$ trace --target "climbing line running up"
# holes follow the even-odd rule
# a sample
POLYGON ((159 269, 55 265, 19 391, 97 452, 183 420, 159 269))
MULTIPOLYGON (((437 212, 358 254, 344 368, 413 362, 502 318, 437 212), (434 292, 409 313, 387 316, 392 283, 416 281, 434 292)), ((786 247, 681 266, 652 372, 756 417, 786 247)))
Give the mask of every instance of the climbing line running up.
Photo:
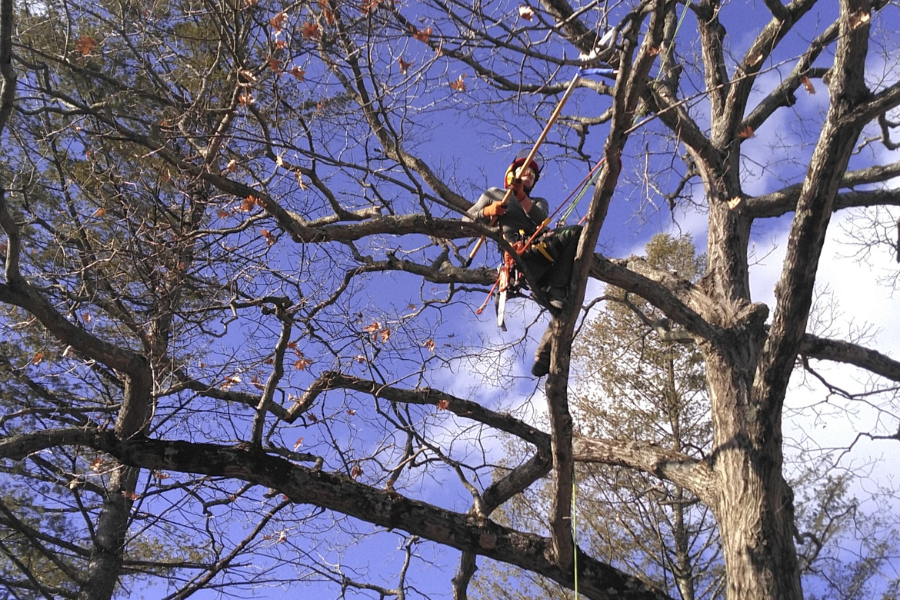
POLYGON ((599 176, 599 169, 605 161, 605 157, 602 157, 581 182, 576 190, 569 198, 577 192, 577 196, 569 205, 566 211, 559 220, 558 226, 564 226, 567 220, 580 202, 587 191, 596 181, 599 176))
POLYGON ((599 169, 606 160, 603 156, 573 191, 541 224, 528 240, 518 253, 520 254, 529 249, 535 240, 549 224, 560 210, 564 207, 568 206, 567 210, 559 220, 557 224, 558 227, 564 226, 568 218, 575 209, 585 194, 587 190, 596 180, 599 174, 599 169))
POLYGON ((577 489, 574 470, 573 468, 572 500, 571 513, 571 519, 573 543, 573 561, 574 583, 574 600, 578 600, 578 565, 577 561, 578 549, 577 526, 577 489))

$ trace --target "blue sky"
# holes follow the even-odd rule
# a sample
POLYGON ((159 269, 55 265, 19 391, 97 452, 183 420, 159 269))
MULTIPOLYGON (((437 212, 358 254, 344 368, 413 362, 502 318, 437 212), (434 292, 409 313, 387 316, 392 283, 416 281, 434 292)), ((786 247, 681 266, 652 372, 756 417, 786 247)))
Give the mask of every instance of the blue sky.
MULTIPOLYGON (((481 291, 471 292, 451 306, 432 309, 422 316, 423 325, 403 322, 402 317, 421 305, 422 298, 442 295, 408 274, 373 278, 355 290, 353 309, 362 315, 333 314, 335 329, 363 327, 376 320, 389 327, 408 327, 412 341, 436 331, 436 357, 441 358, 445 343, 498 346, 475 360, 453 360, 449 366, 436 362, 422 374, 395 362, 400 385, 431 385, 539 423, 544 411, 542 388, 528 373, 532 352, 546 321, 531 301, 511 301, 508 333, 498 332, 491 307, 479 318, 473 313, 484 297, 481 291)), ((518 111, 505 114, 507 123, 470 120, 467 115, 445 111, 421 134, 420 149, 430 165, 453 174, 459 192, 474 202, 483 187, 500 185, 509 159, 540 133, 539 123, 528 117, 534 100, 523 96, 518 111)), ((876 285, 877 276, 897 271, 889 255, 875 254, 870 265, 840 259, 842 228, 833 225, 823 261, 820 284, 832 290, 842 308, 834 330, 851 332, 865 322, 877 327, 877 347, 894 356, 900 355, 900 314, 889 290, 876 285)), ((743 145, 750 161, 744 183, 747 193, 763 193, 800 180, 810 147, 795 147, 806 125, 799 119, 825 110, 828 95, 819 82, 816 94, 799 93, 796 106, 782 110, 743 145), (780 181, 759 165, 773 162, 778 161, 780 181)), ((613 257, 642 253, 644 245, 655 233, 691 232, 701 252, 706 237, 703 212, 681 207, 672 216, 656 190, 623 182, 601 234, 599 250, 613 257)), ((844 413, 827 410, 821 387, 802 387, 799 380, 788 398, 790 408, 808 407, 786 424, 786 433, 799 439, 814 438, 820 447, 848 443, 857 428, 868 429, 887 417, 862 408, 851 424, 844 413)), ((321 558, 328 563, 352 565, 391 588, 401 556, 395 553, 401 536, 382 532, 348 547, 342 557, 333 552, 321 558)), ((753 299, 771 304, 790 217, 761 222, 753 229, 757 260, 752 273, 753 299)), ((348 449, 357 444, 359 456, 370 455, 382 432, 346 412, 364 404, 358 396, 342 399, 335 394, 317 412, 333 416, 333 434, 348 449)), ((500 459, 503 450, 497 438, 465 442, 472 433, 450 415, 421 410, 414 415, 429 426, 444 447, 482 457, 487 464, 500 459)), ((554 209, 588 171, 588 162, 562 157, 550 144, 541 151, 548 160, 534 195, 546 197, 554 209)), ((430 591, 435 598, 448 597, 458 553, 425 543, 420 564, 433 562, 415 576, 416 586, 430 591)), ((404 484, 428 502, 464 510, 472 500, 451 474, 444 470, 404 484)), ((732 3, 724 13, 733 53, 739 57, 768 15, 762 3, 732 3)), ((275 325, 241 332, 236 323, 222 345, 222 363, 230 366, 228 353, 261 353, 277 336, 275 325)), ((648 151, 661 161, 677 151, 653 137, 642 139, 640 130, 634 136, 624 165, 628 175, 641 174, 648 151)), ((268 256, 281 264, 299 264, 307 251, 326 261, 343 248, 298 248, 285 239, 272 247, 268 256)), ((225 416, 213 414, 197 433, 231 431, 238 440, 248 429, 247 412, 225 416)), ((288 447, 302 437, 301 451, 327 439, 322 423, 297 423, 282 435, 288 447)), ((587 90, 577 90, 562 118, 577 111, 598 115, 608 108, 608 101, 587 90)), ((843 459, 849 467, 885 453, 885 445, 864 443, 843 459)), ((299 393, 320 371, 333 365, 327 359, 305 371, 291 373, 292 392, 299 393)), ((316 537, 338 541, 349 539, 338 527, 328 528, 328 516, 309 525, 316 537)), ((812 26, 803 36, 810 39, 830 19, 834 6, 824 1, 821 14, 805 17, 812 26)), ((287 564, 298 554, 276 537, 260 542, 287 564)), ((594 127, 586 147, 592 162, 599 159, 606 128, 594 127)), ((776 64, 758 80, 763 94, 793 63, 776 64)), ((362 343, 346 336, 349 371, 364 376, 369 365, 349 361, 362 343)), ((304 549, 296 523, 274 521, 269 536, 284 531, 304 549)), ((429 53, 412 41, 395 52, 423 64, 429 53)), ((427 84, 410 80, 410 104, 428 97, 427 84)), ((252 514, 244 515, 220 508, 237 531, 252 514)), ((285 203, 304 200, 284 175, 285 203)), ((498 260, 496 249, 485 248, 477 262, 490 265, 498 260)), ((286 591, 277 588, 258 590, 256 598, 280 598, 286 591)), ((798 39, 786 45, 783 57, 805 48, 805 41, 798 39)), ((360 195, 356 182, 337 180, 335 187, 360 195)), ((470 92, 488 85, 466 72, 470 92)), ((835 375, 850 385, 859 374, 843 370, 835 375)), ((289 593, 303 597, 316 588, 296 586, 289 593)), ((446 74, 452 80, 465 70, 453 63, 446 74)), ((554 82, 566 84, 574 73, 560 71, 554 82)), ((881 162, 897 162, 898 152, 879 155, 881 162)), ((303 281, 304 290, 312 295, 319 281, 303 281)), ((872 478, 892 475, 889 461, 872 478)), ((251 391, 250 372, 242 372, 242 385, 251 391)), ((203 591, 196 598, 218 598, 219 591, 203 591)), ((703 123, 703 98, 698 98, 696 114, 703 123)), ((872 73, 884 70, 873 55, 872 73)), ((691 30, 693 15, 687 15, 685 37, 691 30)), ((260 171, 277 170, 262 159, 260 171)), ((365 529, 364 525, 343 521, 342 526, 365 529)), ((553 104, 540 105, 544 119, 553 104)), ((603 288, 594 281, 589 291, 599 293, 603 288)), ((309 507, 299 506, 294 514, 308 514, 309 507)), ((702 202, 702 190, 696 187, 694 199, 702 202)), ((272 502, 259 499, 260 510, 272 502)), ((691 47, 691 39, 685 39, 684 52, 691 47)), ((301 567, 285 564, 287 572, 301 567)), ((158 587, 146 593, 155 598, 158 587)), ((311 359, 316 345, 309 343, 311 359)), ((388 460, 397 453, 384 452, 388 460)))

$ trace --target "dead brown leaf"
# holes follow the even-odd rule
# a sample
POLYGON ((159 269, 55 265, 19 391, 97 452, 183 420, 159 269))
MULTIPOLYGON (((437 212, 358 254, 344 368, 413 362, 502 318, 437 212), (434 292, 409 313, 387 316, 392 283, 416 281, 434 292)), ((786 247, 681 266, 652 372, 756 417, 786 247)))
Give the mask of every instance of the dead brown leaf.
POLYGON ((276 36, 283 32, 287 17, 286 13, 280 12, 269 20, 269 22, 276 36))
POLYGON ((457 80, 450 82, 450 88, 456 91, 465 91, 466 87, 464 79, 466 74, 461 74, 457 80))
POLYGON ((429 43, 430 37, 434 30, 430 27, 428 27, 418 30, 413 26, 411 26, 412 32, 415 39, 424 43, 429 43))
POLYGON ((91 51, 95 49, 96 45, 96 41, 92 37, 86 36, 80 36, 75 43, 75 49, 80 52, 82 56, 87 56, 91 51))
POLYGON ((808 77, 804 76, 801 81, 806 91, 811 94, 815 94, 817 92, 808 77))
POLYGON ((319 40, 321 33, 318 24, 311 22, 307 22, 302 25, 301 34, 305 40, 319 40))
POLYGON ((305 70, 297 66, 292 66, 288 73, 293 76, 299 81, 304 81, 305 77, 305 70))

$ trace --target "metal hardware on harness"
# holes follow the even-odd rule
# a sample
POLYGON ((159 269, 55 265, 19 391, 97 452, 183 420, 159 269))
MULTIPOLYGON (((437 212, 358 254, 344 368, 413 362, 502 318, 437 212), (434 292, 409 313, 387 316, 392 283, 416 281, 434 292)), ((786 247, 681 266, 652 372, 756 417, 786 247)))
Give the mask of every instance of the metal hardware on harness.
POLYGON ((546 248, 546 243, 542 242, 533 247, 540 252, 550 263, 555 263, 555 259, 550 255, 546 248))
MULTIPOLYGON (((476 310, 476 314, 481 314, 496 291, 497 295, 497 318, 498 326, 505 331, 505 309, 506 301, 509 295, 517 293, 521 287, 522 274, 518 270, 513 256, 509 252, 504 252, 504 260, 498 271, 498 277, 488 294, 483 304, 476 310)), ((512 245, 515 252, 519 255, 524 251, 525 243, 520 240, 512 245)))

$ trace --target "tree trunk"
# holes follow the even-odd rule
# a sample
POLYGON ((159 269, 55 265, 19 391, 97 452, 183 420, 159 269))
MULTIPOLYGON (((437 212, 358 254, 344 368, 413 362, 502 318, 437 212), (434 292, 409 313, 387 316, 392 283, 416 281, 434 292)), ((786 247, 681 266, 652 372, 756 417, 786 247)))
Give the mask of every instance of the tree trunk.
MULTIPOLYGON (((735 357, 713 351, 706 354, 714 430, 714 445, 711 459, 717 482, 714 508, 722 539, 727 581, 727 597, 731 600, 802 600, 799 567, 792 534, 793 507, 791 490, 782 477, 782 461, 780 415, 762 415, 758 404, 751 395, 754 366, 746 355, 741 363, 735 363, 735 357)), ((752 345, 743 340, 745 348, 752 345)))
MULTIPOLYGON (((141 469, 126 466, 119 462, 112 472, 96 527, 86 581, 78 596, 78 600, 111 600, 121 574, 125 551, 125 540, 131 520, 131 510, 141 469)), ((143 377, 128 377, 124 392, 124 400, 115 428, 117 438, 127 439, 144 434, 151 414, 151 377, 148 367, 143 377)))
MULTIPOLYGON (((673 527, 674 559, 671 569, 683 600, 695 600, 694 572, 690 555, 690 539, 685 522, 685 489, 681 486, 675 486, 673 508, 673 527)), ((681 402, 677 388, 675 368, 670 342, 670 348, 668 358, 666 362, 666 401, 673 442, 671 449, 675 452, 682 452, 682 433, 678 406, 681 402)))
POLYGON ((674 500, 673 520, 674 560, 671 568, 677 586, 683 600, 695 600, 694 572, 690 555, 689 536, 685 524, 685 506, 684 502, 686 497, 684 489, 679 486, 675 489, 674 500))
POLYGON ((841 0, 841 28, 829 90, 831 103, 796 206, 782 274, 776 289, 776 308, 767 333, 760 323, 741 323, 738 310, 729 315, 729 309, 748 295, 728 296, 727 283, 741 284, 747 249, 729 244, 729 231, 740 232, 742 207, 738 204, 732 212, 712 200, 710 204, 710 240, 714 231, 726 232, 718 237, 718 254, 710 251, 712 282, 723 313, 721 325, 729 332, 719 340, 704 344, 714 430, 713 469, 717 477, 715 511, 720 529, 728 579, 727 596, 730 600, 803 600, 794 536, 793 493, 783 477, 782 409, 788 383, 805 332, 819 260, 835 196, 862 128, 855 109, 870 97, 864 79, 868 38, 866 20, 854 21, 860 15, 870 15, 871 8, 866 0, 841 0))
POLYGON ((121 573, 125 541, 130 519, 130 514, 140 469, 118 465, 111 475, 97 524, 93 547, 88 567, 87 580, 78 597, 79 600, 106 600, 112 598, 121 573))

